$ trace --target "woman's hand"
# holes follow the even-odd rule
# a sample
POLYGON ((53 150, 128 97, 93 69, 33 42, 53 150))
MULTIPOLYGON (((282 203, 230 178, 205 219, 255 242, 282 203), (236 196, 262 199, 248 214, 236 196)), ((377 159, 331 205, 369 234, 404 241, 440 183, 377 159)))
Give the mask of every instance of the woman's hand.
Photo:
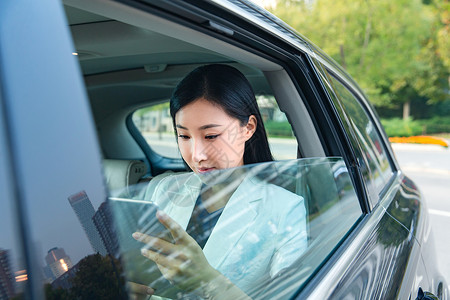
POLYGON ((203 286, 217 277, 221 274, 208 263, 200 247, 193 238, 186 233, 186 231, 162 211, 158 211, 156 215, 159 221, 169 230, 175 241, 174 244, 159 238, 147 235, 137 232, 133 234, 134 239, 147 244, 152 249, 142 249, 142 254, 156 263, 164 277, 179 288, 188 292, 195 290, 203 286))
POLYGON ((154 294, 154 290, 151 288, 141 284, 139 284, 132 282, 128 282, 127 284, 127 288, 129 292, 129 299, 134 300, 147 300, 151 296, 154 294))

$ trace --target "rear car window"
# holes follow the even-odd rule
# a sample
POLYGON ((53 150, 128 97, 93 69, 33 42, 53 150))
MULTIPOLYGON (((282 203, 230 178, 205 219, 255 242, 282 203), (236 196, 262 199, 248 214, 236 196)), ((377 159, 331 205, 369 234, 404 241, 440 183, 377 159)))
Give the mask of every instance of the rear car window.
MULTIPOLYGON (((166 102, 141 108, 133 113, 132 117, 133 123, 147 142, 151 149, 159 155, 170 158, 181 158, 178 148, 169 108, 168 99, 166 102)), ((258 95, 257 100, 264 124, 269 140, 269 145, 273 155, 276 160, 293 159, 297 158, 297 142, 294 136, 291 126, 284 113, 280 110, 274 97, 270 95, 258 95)))
POLYGON ((375 205, 378 201, 380 194, 394 173, 388 158, 388 153, 380 133, 380 130, 364 108, 353 92, 333 76, 327 73, 328 78, 336 97, 332 97, 334 103, 341 118, 352 143, 367 187, 372 204, 375 205))

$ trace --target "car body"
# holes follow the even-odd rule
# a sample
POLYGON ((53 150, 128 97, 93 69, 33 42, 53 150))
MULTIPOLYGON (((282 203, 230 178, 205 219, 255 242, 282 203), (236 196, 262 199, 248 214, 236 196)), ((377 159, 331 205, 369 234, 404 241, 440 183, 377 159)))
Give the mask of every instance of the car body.
MULTIPOLYGON (((271 298, 314 299, 416 299, 420 288, 444 299, 448 298, 447 284, 440 274, 434 257, 433 238, 425 201, 417 187, 401 170, 375 112, 359 87, 338 65, 305 38, 262 9, 249 2, 236 0, 222 1, 81 0, 53 1, 6 0, 0 3, 0 166, 0 216, 3 234, 0 243, 6 263, 1 266, 8 274, 0 279, 8 287, 1 291, 8 298, 24 293, 34 300, 48 297, 88 283, 70 281, 81 269, 79 261, 95 252, 108 255, 103 246, 95 246, 98 233, 91 233, 80 216, 99 216, 100 206, 113 192, 112 181, 119 167, 109 174, 104 159, 131 162, 138 180, 146 182, 165 171, 185 171, 182 159, 154 150, 166 142, 154 132, 145 137, 138 120, 152 114, 135 114, 139 109, 167 103, 176 84, 196 66, 213 63, 229 64, 241 70, 251 83, 256 94, 275 103, 266 106, 269 115, 285 114, 279 119, 289 125, 294 137, 282 141, 269 135, 272 147, 281 149, 279 157, 290 160, 318 184, 309 182, 301 194, 306 200, 310 194, 309 213, 323 195, 326 178, 336 182, 339 198, 352 193, 351 215, 341 208, 336 213, 319 207, 316 213, 325 225, 317 230, 302 267, 293 267, 289 274, 266 284, 272 287, 271 298), (331 228, 336 225, 341 231, 334 237, 331 228), (318 161, 329 167, 318 168, 318 161), (294 150, 284 156, 288 146, 294 150)), ((119 280, 115 297, 125 297, 119 280)), ((311 232, 316 221, 310 217, 311 232)), ((119 267, 112 272, 120 276, 119 267)))

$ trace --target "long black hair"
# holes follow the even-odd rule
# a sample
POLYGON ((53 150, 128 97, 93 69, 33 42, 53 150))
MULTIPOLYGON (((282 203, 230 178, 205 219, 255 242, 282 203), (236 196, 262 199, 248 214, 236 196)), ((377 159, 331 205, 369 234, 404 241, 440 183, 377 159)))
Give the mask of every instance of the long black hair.
POLYGON ((233 67, 221 64, 202 65, 192 71, 178 84, 173 93, 170 102, 170 111, 175 129, 175 116, 178 111, 185 106, 201 98, 211 102, 223 108, 228 115, 239 120, 242 127, 247 124, 251 115, 255 117, 257 122, 257 126, 253 136, 245 142, 244 158, 244 164, 248 164, 264 162, 273 160, 263 122, 256 100, 254 92, 248 80, 240 71, 233 67))

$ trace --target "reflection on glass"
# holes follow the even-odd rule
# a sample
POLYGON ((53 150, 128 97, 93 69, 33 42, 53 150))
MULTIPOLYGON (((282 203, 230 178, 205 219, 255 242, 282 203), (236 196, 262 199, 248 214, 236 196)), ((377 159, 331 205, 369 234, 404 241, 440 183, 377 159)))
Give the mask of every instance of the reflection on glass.
MULTIPOLYGON (((8 299, 12 298, 15 294, 15 289, 14 274, 12 268, 11 255, 9 250, 0 249, 0 299, 8 299)), ((25 272, 22 274, 18 274, 16 278, 18 282, 27 280, 27 276, 25 272)))
POLYGON ((85 191, 83 191, 74 195, 73 195, 68 198, 69 202, 77 216, 83 228, 94 251, 104 255, 106 254, 106 249, 104 244, 101 238, 98 230, 95 225, 94 220, 95 210, 85 191))
POLYGON ((350 139, 355 150, 360 167, 367 186, 369 190, 371 199, 376 203, 379 194, 393 173, 386 154, 382 139, 369 115, 363 108, 356 97, 345 86, 332 76, 328 74, 327 75, 339 100, 333 97, 337 109, 342 119, 345 120, 344 127, 351 138, 350 139))
POLYGON ((96 211, 85 190, 69 197, 69 203, 78 219, 80 225, 95 254, 88 254, 74 265, 63 248, 55 247, 49 250, 45 258, 46 264, 43 268, 45 283, 44 290, 46 299, 122 299, 126 298, 124 287, 125 282, 122 276, 122 268, 118 256, 118 246, 109 208, 106 202, 101 203, 96 211))
MULTIPOLYGON (((183 295, 201 295, 202 291, 215 286, 203 278, 199 287, 194 286, 195 278, 183 277, 170 277, 172 266, 170 262, 162 268, 141 254, 141 249, 157 253, 164 259, 182 259, 188 251, 198 249, 206 259, 207 263, 230 281, 230 286, 238 288, 251 298, 264 299, 273 297, 284 298, 292 296, 329 255, 362 214, 344 161, 340 158, 316 158, 285 161, 271 162, 215 171, 201 175, 189 173, 161 175, 144 184, 133 186, 134 193, 132 198, 120 197, 121 191, 112 191, 111 194, 119 195, 109 200, 119 239, 120 254, 128 281, 136 282, 153 288, 156 295, 173 298, 183 295), (181 226, 174 237, 173 227, 167 238, 167 229, 163 241, 151 237, 161 234, 164 229, 160 222, 173 222, 181 226), (168 219, 157 219, 155 213, 157 209, 164 211, 168 219), (194 244, 183 244, 183 237, 190 235, 194 244), (131 235, 139 231, 139 236, 131 235)), ((123 194, 129 195, 130 188, 126 187, 123 194)), ((189 260, 184 265, 195 268, 189 260)))
POLYGON ((73 267, 72 261, 65 253, 64 249, 55 247, 49 250, 45 258, 46 264, 44 271, 47 276, 53 280, 55 280, 63 274, 68 271, 68 269, 73 267))

